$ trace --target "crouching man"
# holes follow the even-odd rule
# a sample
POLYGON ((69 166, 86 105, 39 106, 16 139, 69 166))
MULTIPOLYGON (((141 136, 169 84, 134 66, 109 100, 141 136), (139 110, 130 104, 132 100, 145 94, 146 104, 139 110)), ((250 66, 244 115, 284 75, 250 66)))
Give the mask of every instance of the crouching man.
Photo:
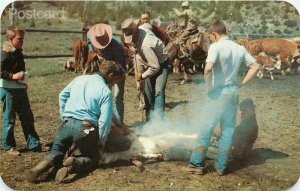
POLYGON ((239 105, 240 109, 241 121, 240 123, 235 129, 233 137, 233 141, 231 153, 231 156, 236 159, 240 159, 248 156, 250 153, 253 147, 253 145, 258 136, 258 127, 256 119, 255 109, 255 105, 251 99, 244 99, 239 105))
MULTIPOLYGON (((235 128, 232 140, 232 145, 230 153, 230 157, 235 160, 237 160, 245 158, 250 154, 254 144, 258 136, 258 126, 256 118, 255 107, 254 103, 252 99, 247 98, 240 102, 239 106, 240 112, 240 124, 237 126, 235 128)), ((215 159, 216 157, 216 149, 217 149, 219 145, 218 140, 219 139, 221 135, 221 131, 219 127, 217 127, 214 131, 214 136, 212 140, 212 145, 209 147, 207 155, 208 158, 215 159)))
POLYGON ((51 152, 38 164, 26 173, 26 177, 29 182, 36 182, 43 173, 47 171, 52 167, 60 168, 57 172, 56 177, 59 179, 69 173, 74 173, 92 170, 98 164, 99 156, 99 147, 104 149, 107 138, 111 130, 112 110, 112 94, 109 87, 124 80, 125 74, 122 69, 121 66, 112 61, 103 61, 99 67, 99 72, 92 75, 86 75, 77 77, 65 87, 59 95, 60 115, 61 115, 62 123, 55 136, 53 146, 51 152), (73 143, 74 143, 81 153, 81 157, 74 157, 72 156, 63 161, 65 154, 73 143))

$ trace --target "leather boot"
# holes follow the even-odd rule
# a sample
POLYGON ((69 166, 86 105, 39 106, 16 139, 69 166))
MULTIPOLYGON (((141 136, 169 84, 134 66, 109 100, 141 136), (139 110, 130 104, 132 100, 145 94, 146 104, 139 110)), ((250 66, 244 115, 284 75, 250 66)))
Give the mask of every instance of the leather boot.
POLYGON ((74 170, 77 162, 77 159, 76 158, 71 156, 72 157, 68 157, 63 163, 63 167, 58 170, 56 174, 55 180, 59 183, 63 182, 68 175, 69 174, 73 173, 74 170))
POLYGON ((42 173, 46 172, 49 168, 53 166, 51 161, 44 160, 42 161, 34 167, 27 172, 26 174, 26 178, 29 182, 33 182, 37 181, 37 180, 42 173))

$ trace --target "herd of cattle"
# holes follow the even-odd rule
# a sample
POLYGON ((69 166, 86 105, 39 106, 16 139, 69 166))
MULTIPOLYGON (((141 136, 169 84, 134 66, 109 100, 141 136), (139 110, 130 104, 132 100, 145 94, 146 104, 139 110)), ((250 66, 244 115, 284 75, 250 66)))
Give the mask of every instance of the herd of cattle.
MULTIPOLYGON (((279 73, 285 77, 286 72, 296 74, 300 71, 298 69, 300 65, 300 40, 291 40, 280 38, 264 38, 266 39, 248 40, 236 40, 235 42, 245 47, 261 66, 261 70, 257 74, 259 78, 262 78, 265 71, 269 73, 271 79, 274 80, 273 73, 279 73)), ((86 41, 82 40, 75 40, 72 46, 72 52, 74 57, 74 61, 68 60, 64 65, 64 70, 68 70, 78 72, 80 68, 83 71, 92 64, 93 59, 89 58, 89 54, 88 47, 86 41)), ((198 41, 193 41, 190 43, 196 43, 201 46, 197 46, 200 50, 201 58, 206 58, 206 55, 209 44, 206 43, 209 42, 204 32, 202 34, 198 41)), ((181 66, 189 62, 179 60, 174 58, 170 58, 173 64, 173 72, 177 72, 180 70, 180 66, 179 62, 182 62, 181 66)), ((128 51, 124 45, 125 56, 127 57, 127 66, 128 72, 131 71, 133 66, 131 56, 133 54, 128 54, 128 51)), ((175 42, 170 41, 167 48, 170 53, 170 57, 174 57, 172 46, 175 42)), ((197 62, 196 58, 187 60, 196 63, 197 62)), ((186 71, 183 71, 185 76, 184 78, 187 78, 186 71)), ((191 70, 190 68, 190 73, 195 73, 191 70)), ((186 68, 182 70, 187 70, 187 66, 186 68)), ((175 54, 178 54, 178 50, 176 53, 175 54)))
POLYGON ((249 41, 235 41, 239 44, 245 47, 249 52, 257 61, 262 67, 258 74, 258 76, 262 79, 264 71, 270 72, 270 77, 274 81, 273 72, 277 70, 284 76, 285 72, 289 72, 298 73, 298 69, 300 65, 300 40, 290 40, 279 38, 268 38, 266 39, 260 39, 249 41))

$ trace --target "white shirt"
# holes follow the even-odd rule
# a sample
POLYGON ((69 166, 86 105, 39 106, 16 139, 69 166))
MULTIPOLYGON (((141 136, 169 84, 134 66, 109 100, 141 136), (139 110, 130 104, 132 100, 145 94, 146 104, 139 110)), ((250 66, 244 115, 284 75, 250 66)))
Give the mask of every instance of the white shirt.
POLYGON ((237 84, 237 74, 239 70, 240 65, 244 62, 248 66, 256 62, 256 61, 247 51, 244 47, 234 42, 228 37, 222 37, 219 41, 214 43, 210 45, 208 52, 208 56, 206 62, 213 64, 212 75, 212 86, 215 88, 226 85, 237 84))
POLYGON ((153 32, 151 31, 152 27, 149 23, 145 23, 139 27, 140 31, 139 38, 137 44, 137 59, 141 61, 147 68, 145 72, 142 74, 142 78, 146 79, 144 78, 150 77, 156 74, 160 69, 160 64, 164 62, 168 59, 168 54, 167 50, 161 40, 155 36, 153 32))

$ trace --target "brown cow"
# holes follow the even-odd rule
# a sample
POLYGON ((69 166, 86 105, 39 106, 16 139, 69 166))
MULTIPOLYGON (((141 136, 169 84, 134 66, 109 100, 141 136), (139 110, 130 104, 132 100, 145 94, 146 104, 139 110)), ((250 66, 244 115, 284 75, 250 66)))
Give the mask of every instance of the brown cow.
POLYGON ((268 71, 272 80, 274 80, 274 76, 273 75, 274 71, 279 70, 282 76, 285 76, 285 73, 283 69, 282 70, 281 61, 279 60, 277 61, 275 60, 271 57, 263 53, 262 53, 259 55, 252 56, 256 59, 257 63, 261 65, 262 66, 258 72, 257 75, 261 80, 264 74, 264 71, 268 71))
POLYGON ((299 46, 294 42, 285 39, 277 38, 268 38, 264 39, 259 39, 250 41, 246 41, 241 45, 244 45, 250 53, 252 55, 258 55, 262 52, 263 52, 267 55, 276 57, 281 61, 283 65, 287 70, 288 71, 290 71, 291 65, 291 60, 295 57, 299 55, 300 55, 299 50, 299 46))
POLYGON ((77 73, 81 65, 82 65, 82 71, 85 67, 85 63, 87 62, 88 56, 88 46, 86 41, 82 40, 77 40, 73 42, 72 51, 73 55, 75 59, 75 67, 74 72, 76 72, 77 73))
POLYGON ((295 40, 291 40, 298 45, 298 49, 300 46, 300 40, 296 39, 295 40))

